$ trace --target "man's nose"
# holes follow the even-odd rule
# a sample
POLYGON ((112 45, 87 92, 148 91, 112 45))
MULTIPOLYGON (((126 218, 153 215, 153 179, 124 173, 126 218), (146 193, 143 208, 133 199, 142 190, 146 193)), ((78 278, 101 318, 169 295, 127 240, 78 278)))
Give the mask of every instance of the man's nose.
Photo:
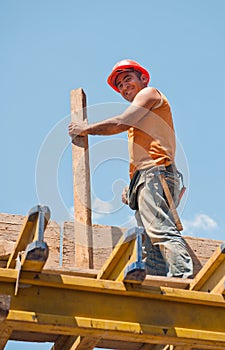
POLYGON ((124 82, 123 85, 123 91, 127 91, 126 90, 129 84, 126 82, 124 82))

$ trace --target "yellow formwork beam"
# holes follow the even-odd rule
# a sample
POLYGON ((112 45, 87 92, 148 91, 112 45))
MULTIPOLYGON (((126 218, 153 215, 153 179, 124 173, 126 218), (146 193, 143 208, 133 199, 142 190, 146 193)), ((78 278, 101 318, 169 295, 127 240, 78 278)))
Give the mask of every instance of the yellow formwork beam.
POLYGON ((184 344, 189 345, 195 344, 196 347, 202 347, 205 349, 224 349, 225 337, 224 332, 196 330, 192 330, 180 327, 171 327, 163 328, 146 324, 142 324, 131 322, 124 322, 116 320, 105 320, 93 318, 73 317, 58 315, 51 316, 42 314, 34 315, 33 313, 13 311, 9 314, 7 324, 17 331, 24 331, 24 329, 30 332, 34 332, 71 335, 76 335, 80 334, 85 337, 96 337, 96 339, 102 338, 110 340, 125 340, 139 343, 162 344, 171 343, 175 345, 180 345, 184 344))
POLYGON ((21 272, 20 281, 22 285, 17 296, 14 296, 14 284, 10 275, 11 269, 6 269, 8 273, 8 283, 7 281, 6 270, 2 277, 0 268, 1 294, 10 295, 11 299, 10 309, 4 325, 14 330, 52 334, 67 335, 94 338, 101 338, 153 344, 173 344, 178 345, 186 343, 210 348, 219 349, 225 346, 225 302, 223 296, 202 292, 175 289, 166 287, 151 288, 147 286, 126 284, 118 282, 62 275, 53 275, 41 273, 21 272))
POLYGON ((190 290, 199 290, 208 292, 221 290, 224 294, 224 289, 222 286, 224 285, 225 267, 225 242, 219 246, 207 262, 199 272, 193 281, 190 285, 190 290))
POLYGON ((145 266, 142 262, 142 235, 144 231, 142 227, 134 227, 126 232, 122 237, 101 269, 97 276, 98 279, 104 279, 118 281, 130 282, 140 284, 142 283, 146 275, 145 266))
POLYGON ((210 291, 215 294, 220 294, 224 295, 225 298, 225 276, 224 276, 219 283, 217 283, 215 287, 210 291))
POLYGON ((106 261, 102 268, 98 274, 97 278, 99 279, 116 280, 122 280, 124 276, 123 275, 124 270, 128 263, 132 263, 135 259, 133 256, 135 249, 136 241, 134 240, 135 239, 124 242, 124 238, 123 235, 113 250, 110 256, 106 261))
POLYGON ((48 256, 48 246, 44 243, 43 238, 44 231, 48 223, 50 216, 50 211, 48 207, 38 205, 30 210, 28 214, 25 218, 19 235, 13 251, 10 256, 7 263, 7 268, 15 268, 19 269, 21 266, 24 270, 37 271, 41 271, 45 263, 48 256))

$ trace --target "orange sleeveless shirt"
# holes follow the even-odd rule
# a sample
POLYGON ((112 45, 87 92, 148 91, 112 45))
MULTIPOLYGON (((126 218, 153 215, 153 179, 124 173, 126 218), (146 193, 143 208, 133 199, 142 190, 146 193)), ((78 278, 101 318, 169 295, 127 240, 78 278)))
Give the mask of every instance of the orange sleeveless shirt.
POLYGON ((130 178, 132 178, 135 171, 138 170, 148 168, 159 165, 163 165, 167 166, 174 162, 176 144, 171 109, 167 98, 160 92, 161 98, 162 98, 159 106, 152 109, 138 122, 138 127, 132 127, 128 129, 128 144, 130 160, 130 178))

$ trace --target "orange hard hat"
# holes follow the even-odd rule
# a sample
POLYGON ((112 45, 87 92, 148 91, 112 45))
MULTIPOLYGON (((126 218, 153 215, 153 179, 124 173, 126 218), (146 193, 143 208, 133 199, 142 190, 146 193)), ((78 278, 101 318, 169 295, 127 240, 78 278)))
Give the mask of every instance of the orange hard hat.
POLYGON ((108 84, 116 91, 119 92, 119 90, 116 85, 116 79, 121 72, 128 70, 133 70, 141 72, 141 73, 146 75, 148 79, 148 83, 147 81, 148 84, 150 80, 150 75, 148 71, 137 62, 129 59, 125 59, 121 61, 120 61, 113 67, 112 71, 107 80, 108 84))

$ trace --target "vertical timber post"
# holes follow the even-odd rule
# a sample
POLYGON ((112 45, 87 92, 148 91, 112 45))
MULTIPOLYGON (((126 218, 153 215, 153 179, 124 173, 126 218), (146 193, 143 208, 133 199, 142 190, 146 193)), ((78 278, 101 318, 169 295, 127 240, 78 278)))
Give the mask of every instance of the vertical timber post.
MULTIPOLYGON (((73 178, 74 188, 74 218, 75 240, 75 266, 79 268, 93 268, 93 246, 92 227, 91 208, 90 185, 89 151, 88 148, 88 136, 83 137, 79 136, 75 136, 72 141, 73 178)), ((86 105, 86 96, 83 90, 81 88, 71 91, 71 120, 82 123, 83 121, 87 120, 86 105)))

